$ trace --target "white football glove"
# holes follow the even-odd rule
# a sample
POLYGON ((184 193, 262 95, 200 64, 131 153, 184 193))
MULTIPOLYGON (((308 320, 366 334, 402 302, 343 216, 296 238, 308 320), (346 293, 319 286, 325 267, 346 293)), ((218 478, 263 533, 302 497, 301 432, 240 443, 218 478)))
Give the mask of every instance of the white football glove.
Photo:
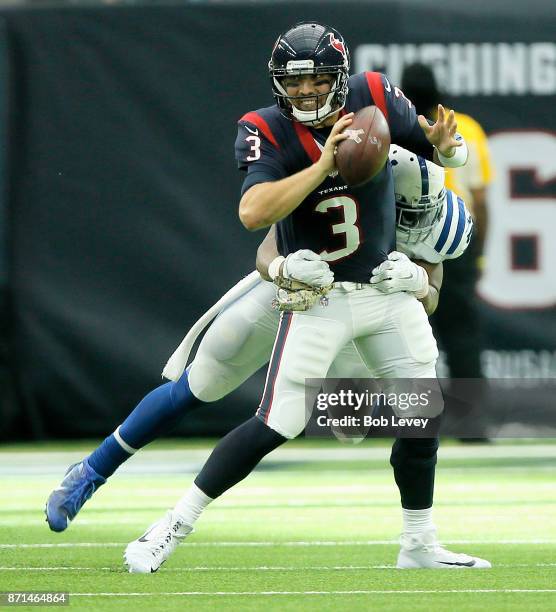
POLYGON ((389 258, 373 269, 370 283, 382 292, 387 294, 404 291, 414 294, 419 300, 428 294, 429 288, 428 276, 426 270, 422 267, 412 262, 405 254, 394 251, 387 256, 389 258))
POLYGON ((285 258, 281 257, 275 259, 269 266, 269 274, 273 280, 278 275, 281 263, 283 262, 282 275, 285 278, 301 282, 314 287, 324 287, 332 284, 334 280, 334 274, 330 269, 328 263, 322 260, 321 256, 310 250, 304 249, 291 254, 285 258))

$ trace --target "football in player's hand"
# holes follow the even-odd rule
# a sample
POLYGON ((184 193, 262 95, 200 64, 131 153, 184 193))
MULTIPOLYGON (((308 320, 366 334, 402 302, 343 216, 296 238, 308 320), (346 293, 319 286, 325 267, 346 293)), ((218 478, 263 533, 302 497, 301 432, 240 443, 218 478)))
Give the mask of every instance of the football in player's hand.
POLYGON ((390 142, 390 134, 388 124, 382 112, 375 106, 367 106, 355 113, 351 125, 343 131, 349 134, 348 138, 339 143, 336 154, 336 166, 341 176, 349 186, 358 186, 367 182, 377 175, 384 166, 388 157, 390 142))

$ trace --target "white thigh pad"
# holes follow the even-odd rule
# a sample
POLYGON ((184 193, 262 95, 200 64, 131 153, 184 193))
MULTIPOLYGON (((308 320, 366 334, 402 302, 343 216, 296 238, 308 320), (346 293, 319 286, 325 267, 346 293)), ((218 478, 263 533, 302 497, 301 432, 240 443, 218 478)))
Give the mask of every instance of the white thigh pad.
POLYGON ((375 372, 377 377, 398 378, 435 378, 435 363, 438 356, 438 352, 435 340, 423 306, 414 297, 404 293, 397 293, 390 296, 388 315, 378 333, 356 339, 355 343, 363 359, 368 367, 375 372))
POLYGON ((310 398, 312 393, 316 394, 320 388, 320 383, 315 387, 311 387, 306 379, 323 379, 337 353, 347 340, 350 332, 349 325, 342 320, 326 318, 323 314, 315 316, 298 313, 294 314, 288 313, 292 320, 288 327, 283 320, 278 334, 258 414, 268 426, 287 438, 294 438, 302 432, 307 422, 306 397, 310 398))
POLYGON ((278 323, 278 313, 271 308, 271 301, 275 291, 270 283, 264 283, 254 288, 250 293, 236 301, 213 322, 202 341, 189 371, 189 384, 194 395, 204 401, 214 401, 228 394, 248 378, 269 359, 278 323))
POLYGON ((438 351, 436 342, 427 316, 423 306, 417 300, 413 299, 413 303, 408 305, 400 312, 399 316, 400 326, 399 324, 400 333, 406 344, 409 353, 416 362, 423 364, 435 361, 438 357, 438 351))

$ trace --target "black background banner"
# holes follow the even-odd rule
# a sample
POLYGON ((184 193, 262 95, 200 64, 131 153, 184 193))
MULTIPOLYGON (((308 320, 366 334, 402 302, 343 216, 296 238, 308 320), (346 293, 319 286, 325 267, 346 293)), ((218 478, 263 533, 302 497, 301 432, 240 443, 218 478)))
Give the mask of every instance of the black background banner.
MULTIPOLYGON (((246 112, 273 103, 265 66, 277 34, 299 20, 315 19, 332 24, 344 33, 354 54, 364 44, 534 43, 553 40, 554 19, 539 19, 539 11, 546 15, 551 3, 533 3, 525 12, 496 3, 453 8, 398 2, 291 3, 39 8, 0 11, 7 28, 1 61, 9 66, 8 172, 5 183, 8 195, 10 329, 5 335, 11 351, 7 359, 18 394, 18 414, 11 412, 3 435, 66 436, 99 436, 116 426, 147 390, 159 384, 162 366, 191 324, 232 285, 254 268, 255 250, 264 234, 247 232, 236 217, 241 179, 232 156, 237 120, 246 112)), ((451 100, 457 108, 476 117, 488 132, 522 129, 556 132, 552 95, 462 95, 451 100)), ((555 308, 509 311, 484 304, 488 350, 542 351, 556 362, 555 308)), ((255 411, 262 387, 262 372, 235 393, 185 420, 181 433, 220 434, 255 411)))

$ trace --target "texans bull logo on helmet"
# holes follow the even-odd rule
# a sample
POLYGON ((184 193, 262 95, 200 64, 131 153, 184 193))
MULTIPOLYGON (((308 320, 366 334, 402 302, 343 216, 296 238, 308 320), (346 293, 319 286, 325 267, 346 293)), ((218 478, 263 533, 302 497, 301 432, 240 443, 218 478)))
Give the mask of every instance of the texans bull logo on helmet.
POLYGON ((345 57, 346 55, 346 51, 344 43, 339 39, 335 37, 332 31, 329 35, 330 44, 331 46, 345 57))

